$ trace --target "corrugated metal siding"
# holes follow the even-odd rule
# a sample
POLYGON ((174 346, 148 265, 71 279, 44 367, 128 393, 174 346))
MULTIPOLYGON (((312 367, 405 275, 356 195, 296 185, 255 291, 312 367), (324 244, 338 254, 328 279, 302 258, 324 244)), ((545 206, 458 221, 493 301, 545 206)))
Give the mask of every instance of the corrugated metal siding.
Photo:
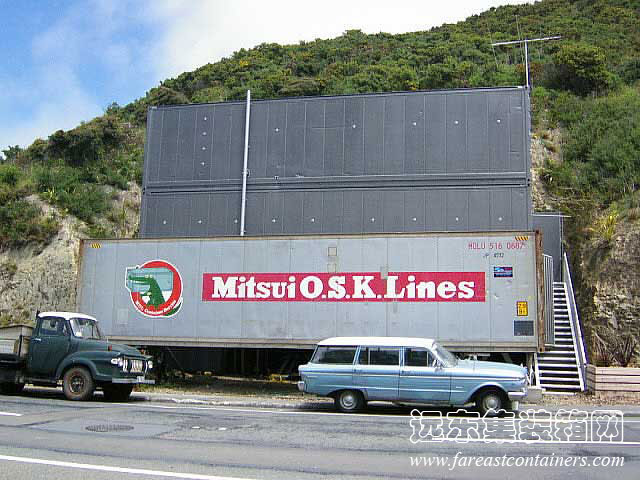
MULTIPOLYGON (((252 102, 249 137, 248 234, 291 233, 323 233, 437 230, 505 230, 530 229, 530 184, 528 142, 529 107, 526 92, 520 88, 502 88, 267 100, 252 102), (441 205, 445 218, 430 220, 428 205, 441 205), (416 211, 415 215, 405 216, 405 211, 416 211)), ((239 215, 240 207, 237 197, 241 189, 245 104, 235 103, 158 107, 149 110, 143 193, 141 236, 191 236, 205 232, 230 234, 239 232, 239 226, 228 231, 229 218, 212 217, 211 211, 223 207, 230 217, 239 215), (205 226, 205 204, 210 206, 205 226)))
POLYGON ((83 241, 77 309, 98 317, 106 334, 120 338, 172 339, 171 344, 187 340, 204 343, 212 341, 246 343, 261 341, 275 345, 296 344, 304 340, 310 344, 319 339, 334 336, 366 335, 435 337, 449 344, 463 346, 466 350, 499 348, 503 351, 533 350, 537 347, 536 311, 535 237, 527 232, 513 233, 288 237, 155 240, 83 241), (247 301, 203 301, 203 274, 233 272, 294 272, 325 273, 332 270, 338 272, 485 272, 486 298, 483 302, 351 302, 247 301), (157 258, 166 261, 177 267, 182 279, 184 301, 178 313, 170 317, 147 318, 137 311, 126 287, 126 270, 157 258), (528 301, 528 315, 516 316, 517 301, 528 301), (497 267, 512 266, 512 275, 499 277, 493 270, 497 267), (532 335, 524 335, 521 326, 526 323, 532 335))

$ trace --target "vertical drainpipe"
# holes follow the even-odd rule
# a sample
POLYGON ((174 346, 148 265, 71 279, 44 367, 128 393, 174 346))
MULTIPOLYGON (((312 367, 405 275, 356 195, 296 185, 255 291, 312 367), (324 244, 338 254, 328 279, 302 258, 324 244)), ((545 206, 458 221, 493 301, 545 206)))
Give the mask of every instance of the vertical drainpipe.
POLYGON ((247 169, 248 159, 249 126, 250 118, 250 90, 247 90, 246 110, 245 127, 244 155, 242 175, 242 188, 241 211, 241 215, 240 236, 244 236, 245 234, 246 199, 248 168, 247 169))

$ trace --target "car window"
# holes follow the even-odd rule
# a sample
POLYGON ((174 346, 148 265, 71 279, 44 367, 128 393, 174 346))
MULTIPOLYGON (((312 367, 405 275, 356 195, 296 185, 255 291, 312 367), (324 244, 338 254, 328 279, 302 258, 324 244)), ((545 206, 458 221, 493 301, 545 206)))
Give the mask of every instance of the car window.
POLYGON ((63 318, 53 317, 46 317, 42 319, 40 330, 40 335, 47 336, 66 336, 68 333, 66 323, 63 318))
POLYGON ((329 364, 352 364, 355 356, 356 348, 355 346, 351 347, 326 347, 318 347, 311 361, 312 363, 329 364))
POLYGON ((435 366, 435 358, 431 352, 427 349, 423 348, 405 348, 405 366, 424 367, 431 367, 435 366))
POLYGON ((399 353, 400 349, 396 347, 362 347, 359 354, 358 363, 362 365, 399 365, 399 353))

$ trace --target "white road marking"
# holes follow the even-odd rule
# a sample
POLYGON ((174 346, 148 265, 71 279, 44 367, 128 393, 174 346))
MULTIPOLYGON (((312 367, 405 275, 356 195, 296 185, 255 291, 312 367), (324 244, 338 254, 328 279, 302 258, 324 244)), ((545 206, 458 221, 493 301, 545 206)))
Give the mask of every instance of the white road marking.
POLYGON ((22 415, 23 414, 8 412, 0 412, 0 416, 8 416, 21 417, 22 415))
POLYGON ((69 468, 109 472, 165 477, 195 480, 249 480, 236 477, 226 477, 198 474, 171 472, 153 470, 129 468, 68 462, 12 456, 0 455, 0 460, 32 464, 36 464, 69 468))
MULTIPOLYGON (((405 420, 412 417, 408 415, 376 414, 356 413, 350 413, 311 411, 278 410, 263 408, 254 409, 234 407, 206 406, 200 406, 180 404, 175 406, 169 405, 159 405, 153 404, 145 405, 125 403, 119 403, 120 406, 175 410, 182 410, 186 409, 210 411, 223 411, 247 413, 277 414, 288 415, 324 415, 342 417, 354 417, 359 418, 363 417, 388 418, 393 418, 405 420)), ((567 418, 554 419, 527 419, 515 417, 515 421, 525 421, 530 423, 534 423, 538 422, 543 423, 553 422, 570 423, 584 423, 586 420, 574 420, 567 418)), ((484 418, 480 417, 457 415, 447 417, 446 413, 443 413, 442 417, 436 416, 425 416, 421 419, 428 421, 434 421, 450 419, 467 419, 471 420, 484 418)), ((487 420, 503 422, 513 421, 512 419, 499 417, 491 417, 487 420)), ((629 420, 625 418, 623 423, 640 423, 640 420, 629 420)))

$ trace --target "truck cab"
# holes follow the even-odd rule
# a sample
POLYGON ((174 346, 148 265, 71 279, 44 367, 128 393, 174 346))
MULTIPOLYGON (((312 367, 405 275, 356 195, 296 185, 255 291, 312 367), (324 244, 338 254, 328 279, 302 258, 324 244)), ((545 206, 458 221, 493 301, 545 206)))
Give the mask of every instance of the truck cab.
POLYGON ((84 400, 90 397, 96 389, 102 389, 107 400, 123 401, 129 397, 134 385, 154 382, 145 376, 153 366, 151 359, 143 355, 135 348, 109 342, 102 334, 96 319, 86 314, 67 312, 44 312, 37 314, 35 327, 30 337, 22 335, 16 342, 14 355, 0 359, 0 388, 6 393, 18 393, 26 383, 47 386, 57 386, 61 381, 64 394, 69 400, 84 400))

